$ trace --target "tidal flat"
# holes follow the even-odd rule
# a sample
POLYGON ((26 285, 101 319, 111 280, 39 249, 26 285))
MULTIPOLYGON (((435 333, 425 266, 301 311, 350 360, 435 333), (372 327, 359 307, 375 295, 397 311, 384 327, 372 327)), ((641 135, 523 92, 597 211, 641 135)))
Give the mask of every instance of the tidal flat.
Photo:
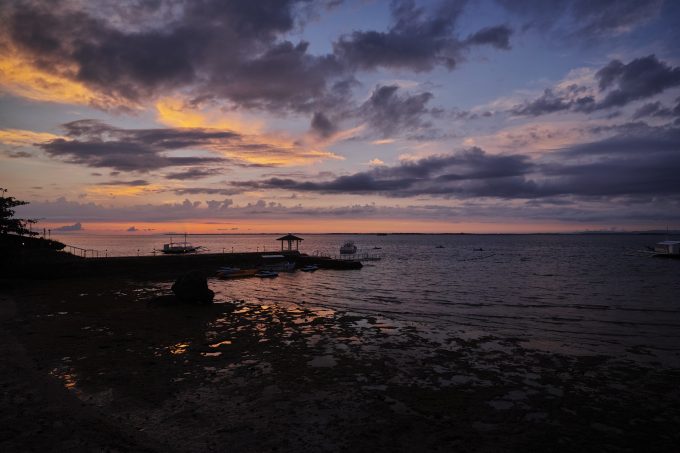
POLYGON ((165 305, 155 303, 156 297, 168 293, 171 282, 92 278, 16 283, 13 291, 2 293, 3 387, 0 445, 2 451, 62 450, 145 451, 282 451, 287 452, 316 451, 672 451, 680 442, 680 370, 645 359, 645 350, 630 351, 641 360, 543 347, 509 336, 492 335, 467 329, 439 331, 427 323, 317 306, 302 301, 270 304, 230 299, 221 291, 211 306, 165 305))

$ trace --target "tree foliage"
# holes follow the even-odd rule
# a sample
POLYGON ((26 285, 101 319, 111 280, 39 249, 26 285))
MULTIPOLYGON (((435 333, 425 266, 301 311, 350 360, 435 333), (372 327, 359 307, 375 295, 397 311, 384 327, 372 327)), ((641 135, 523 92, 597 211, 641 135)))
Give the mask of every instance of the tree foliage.
POLYGON ((33 236, 38 234, 32 231, 27 228, 28 225, 36 223, 36 221, 31 219, 25 219, 15 218, 15 207, 28 204, 28 202, 19 200, 13 197, 6 196, 7 190, 8 189, 0 188, 0 234, 5 235, 10 233, 33 236))

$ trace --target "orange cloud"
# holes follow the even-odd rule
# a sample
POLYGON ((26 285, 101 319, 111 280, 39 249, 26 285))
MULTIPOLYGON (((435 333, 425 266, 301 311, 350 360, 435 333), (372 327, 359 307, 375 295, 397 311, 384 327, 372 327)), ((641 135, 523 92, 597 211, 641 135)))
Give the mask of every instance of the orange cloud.
POLYGON ((60 138, 60 136, 49 133, 41 132, 36 132, 28 130, 12 129, 0 129, 0 143, 18 147, 25 146, 31 146, 37 143, 39 143, 60 138))
POLYGON ((23 98, 34 100, 69 104, 92 105, 103 108, 113 108, 117 107, 136 108, 128 101, 99 93, 76 81, 70 79, 62 74, 75 73, 76 68, 66 66, 56 67, 49 72, 37 67, 30 59, 11 49, 5 49, 0 55, 0 88, 4 91, 23 98))
POLYGON ((228 114, 216 109, 198 109, 188 105, 182 98, 172 97, 164 97, 156 102, 157 120, 164 125, 172 127, 212 129, 217 129, 236 132, 241 136, 239 141, 227 143, 215 143, 208 146, 211 150, 216 151, 229 158, 234 158, 254 165, 277 166, 287 166, 304 165, 326 159, 343 159, 332 152, 321 149, 314 143, 308 144, 280 132, 264 132, 265 121, 232 113, 228 114))

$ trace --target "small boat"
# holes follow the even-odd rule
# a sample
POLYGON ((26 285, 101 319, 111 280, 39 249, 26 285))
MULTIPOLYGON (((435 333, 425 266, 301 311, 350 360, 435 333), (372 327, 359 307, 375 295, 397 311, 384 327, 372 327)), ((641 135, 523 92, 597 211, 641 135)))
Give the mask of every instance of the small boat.
POLYGON ((379 250, 383 248, 381 247, 376 246, 372 248, 375 250, 379 250))
POLYGON ((161 251, 165 254, 180 254, 195 253, 205 248, 201 246, 195 246, 190 243, 186 240, 188 234, 184 234, 184 242, 172 242, 172 238, 170 239, 170 243, 163 245, 163 249, 161 251))
POLYGON ((255 274, 254 275, 261 278, 271 278, 278 277, 278 273, 273 271, 263 270, 261 270, 255 274))
POLYGON ((340 254, 343 255, 351 255, 356 253, 357 252, 357 248, 353 241, 347 241, 341 246, 340 250, 340 254))
POLYGON ((438 245, 434 248, 442 249, 440 248, 446 248, 442 245, 438 245))
POLYGON ((319 267, 315 264, 310 264, 302 267, 300 270, 304 272, 313 272, 319 269, 319 267))

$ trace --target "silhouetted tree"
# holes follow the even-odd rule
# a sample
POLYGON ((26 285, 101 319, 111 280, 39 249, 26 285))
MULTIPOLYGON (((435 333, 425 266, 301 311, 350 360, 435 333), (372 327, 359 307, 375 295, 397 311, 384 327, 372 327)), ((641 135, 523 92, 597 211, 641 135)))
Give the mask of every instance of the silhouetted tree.
POLYGON ((34 236, 39 234, 28 229, 26 226, 37 222, 36 220, 30 219, 24 219, 14 218, 15 212, 14 207, 28 204, 28 202, 22 201, 12 197, 6 197, 7 189, 0 188, 0 234, 5 235, 9 233, 14 233, 20 235, 25 235, 34 236))

